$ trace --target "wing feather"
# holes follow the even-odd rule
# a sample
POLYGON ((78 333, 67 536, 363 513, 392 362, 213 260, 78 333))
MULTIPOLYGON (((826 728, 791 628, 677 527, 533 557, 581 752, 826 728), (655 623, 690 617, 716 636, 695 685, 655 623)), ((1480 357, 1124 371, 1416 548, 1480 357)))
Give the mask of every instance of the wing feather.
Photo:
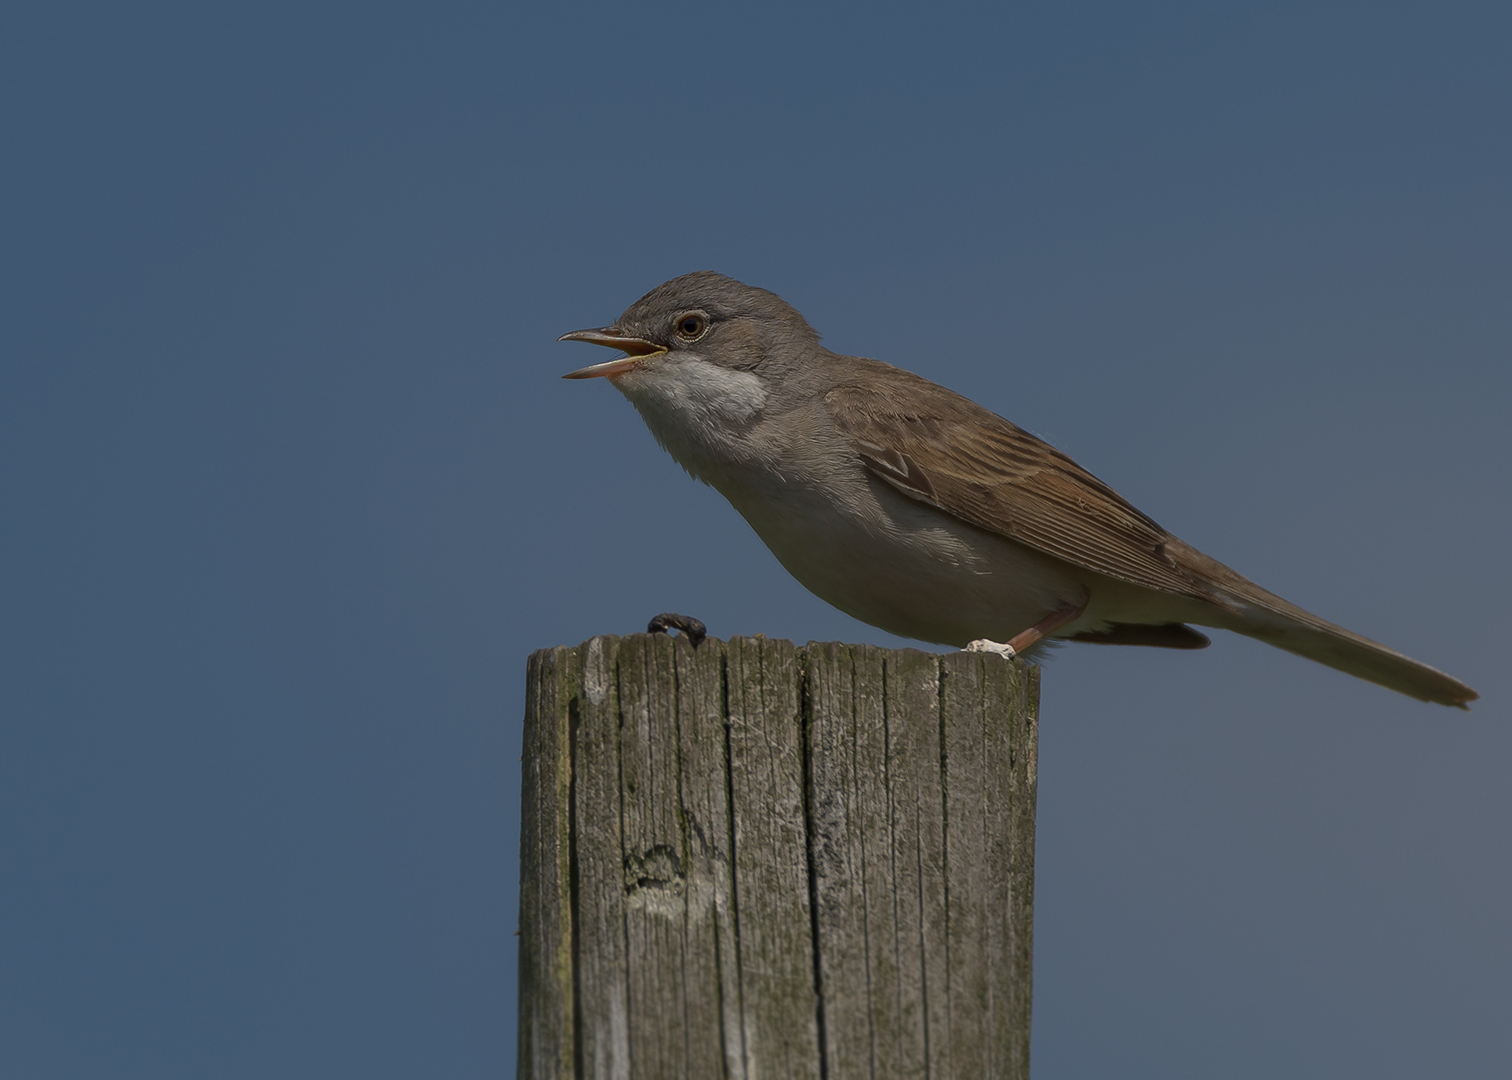
POLYGON ((1066 456, 1017 426, 949 390, 898 369, 889 369, 888 378, 833 388, 824 403, 837 429, 851 439, 860 458, 873 474, 910 497, 927 503, 972 524, 1068 562, 1136 585, 1230 607, 1166 553, 1172 535, 1066 456))

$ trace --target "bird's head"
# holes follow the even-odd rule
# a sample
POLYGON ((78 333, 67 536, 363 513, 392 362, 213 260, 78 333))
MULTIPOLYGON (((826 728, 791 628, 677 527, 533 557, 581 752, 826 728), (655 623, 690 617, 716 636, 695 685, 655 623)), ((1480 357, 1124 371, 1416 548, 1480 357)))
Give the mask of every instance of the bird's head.
POLYGON ((678 369, 690 364, 710 365, 731 372, 750 372, 763 382, 782 375, 795 359, 818 349, 819 336, 797 311, 777 295, 710 271, 701 271, 677 277, 648 292, 609 326, 570 332, 558 340, 587 342, 621 350, 626 356, 567 373, 566 379, 608 377, 630 393, 636 381, 678 376, 678 369))

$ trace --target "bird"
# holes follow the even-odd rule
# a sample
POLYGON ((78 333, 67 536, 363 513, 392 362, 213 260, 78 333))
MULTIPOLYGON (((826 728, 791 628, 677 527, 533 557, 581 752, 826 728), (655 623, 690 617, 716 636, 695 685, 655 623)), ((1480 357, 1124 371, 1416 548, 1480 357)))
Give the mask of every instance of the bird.
POLYGON ((624 356, 569 372, 566 379, 605 378, 633 404, 658 443, 691 475, 722 493, 788 571, 812 593, 864 623, 922 642, 1014 656, 1059 641, 1200 650, 1211 641, 1193 625, 1237 632, 1423 701, 1464 708, 1479 696, 1467 684, 1274 595, 1170 533, 1062 452, 981 405, 907 370, 876 360, 831 352, 803 316, 776 294, 711 271, 676 277, 652 289, 608 326, 569 332, 558 339, 615 348, 624 356))

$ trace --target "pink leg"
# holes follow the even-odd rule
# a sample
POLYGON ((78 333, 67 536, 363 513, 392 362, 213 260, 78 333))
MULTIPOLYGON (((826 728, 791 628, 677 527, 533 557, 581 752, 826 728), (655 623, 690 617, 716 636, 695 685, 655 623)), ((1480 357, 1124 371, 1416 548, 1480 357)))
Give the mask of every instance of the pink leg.
POLYGON ((1077 606, 1069 606, 1058 609, 1029 628, 1014 636, 1008 643, 1015 653, 1021 653, 1036 644, 1049 634, 1080 616, 1085 609, 1085 604, 1077 606))

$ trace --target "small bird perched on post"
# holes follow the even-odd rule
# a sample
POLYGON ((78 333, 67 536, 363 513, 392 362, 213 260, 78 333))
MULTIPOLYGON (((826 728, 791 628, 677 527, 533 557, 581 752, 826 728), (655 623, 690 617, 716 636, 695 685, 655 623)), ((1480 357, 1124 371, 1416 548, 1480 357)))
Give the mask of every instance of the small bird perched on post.
POLYGON ((626 356, 569 373, 565 379, 605 377, 635 405, 658 442, 692 475, 724 495, 795 578, 824 601, 865 622, 906 638, 1014 655, 1049 639, 1196 649, 1210 642, 1187 623, 1236 631, 1424 701, 1464 707, 1479 695, 1457 679, 1294 606, 1176 538, 1059 451, 979 405, 917 375, 881 362, 829 352, 803 316, 775 294, 709 271, 671 279, 642 297, 610 326, 567 333, 561 339, 617 348, 626 356))

